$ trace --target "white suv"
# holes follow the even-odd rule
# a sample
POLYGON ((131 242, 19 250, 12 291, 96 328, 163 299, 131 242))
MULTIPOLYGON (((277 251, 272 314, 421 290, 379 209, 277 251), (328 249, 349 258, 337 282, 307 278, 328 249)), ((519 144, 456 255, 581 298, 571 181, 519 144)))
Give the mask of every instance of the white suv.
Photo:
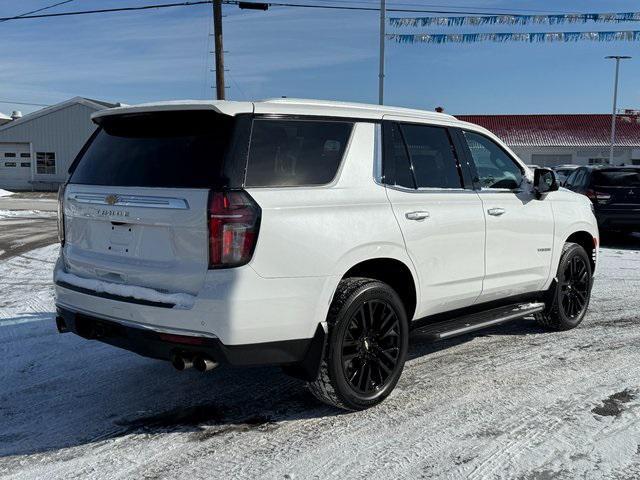
POLYGON ((205 372, 223 362, 235 365, 271 364, 309 382, 311 392, 323 401, 348 409, 363 409, 382 401, 395 387, 405 363, 410 330, 434 341, 531 315, 550 330, 577 327, 587 311, 598 248, 598 229, 588 198, 557 187, 552 170, 536 169, 534 174, 491 132, 444 114, 380 106, 305 100, 280 99, 260 102, 169 102, 109 109, 93 114, 99 127, 70 168, 69 180, 60 193, 61 254, 54 273, 59 332, 70 331, 154 358, 171 360, 177 369, 193 367, 205 372))

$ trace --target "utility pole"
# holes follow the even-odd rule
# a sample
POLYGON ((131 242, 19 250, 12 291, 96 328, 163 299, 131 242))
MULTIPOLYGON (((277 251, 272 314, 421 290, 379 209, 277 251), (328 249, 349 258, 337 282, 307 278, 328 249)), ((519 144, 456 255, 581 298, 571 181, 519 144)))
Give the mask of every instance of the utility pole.
POLYGON ((223 49, 222 14, 222 0, 213 0, 213 11, 215 54, 215 69, 217 100, 225 100, 224 60, 223 49))
POLYGON ((380 31, 379 76, 379 104, 382 105, 384 101, 384 80, 385 58, 385 47, 386 13, 386 5, 385 0, 381 0, 380 9, 380 31))
POLYGON ((613 97, 613 106, 611 128, 610 152, 609 157, 609 164, 612 165, 614 164, 614 153, 615 137, 616 125, 617 103, 618 81, 620 59, 630 59, 630 56, 606 56, 605 59, 615 59, 616 63, 615 64, 614 92, 613 97))

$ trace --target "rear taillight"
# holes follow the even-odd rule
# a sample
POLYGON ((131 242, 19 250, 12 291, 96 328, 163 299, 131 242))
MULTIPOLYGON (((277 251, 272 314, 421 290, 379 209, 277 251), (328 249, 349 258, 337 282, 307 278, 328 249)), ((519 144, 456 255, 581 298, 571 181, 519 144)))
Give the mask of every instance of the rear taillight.
POLYGON ((64 246, 65 238, 64 213, 64 201, 65 185, 61 184, 58 190, 57 201, 57 223, 58 237, 62 247, 64 246))
POLYGON ((256 244, 259 228, 261 209, 249 194, 243 191, 231 191, 217 192, 211 191, 209 198, 208 216, 209 220, 209 268, 220 268, 238 266, 248 263, 252 256, 256 244))
POLYGON ((594 203, 596 202, 601 204, 605 204, 609 202, 611 197, 611 195, 607 193, 600 192, 590 189, 588 189, 585 194, 587 197, 591 199, 594 203))

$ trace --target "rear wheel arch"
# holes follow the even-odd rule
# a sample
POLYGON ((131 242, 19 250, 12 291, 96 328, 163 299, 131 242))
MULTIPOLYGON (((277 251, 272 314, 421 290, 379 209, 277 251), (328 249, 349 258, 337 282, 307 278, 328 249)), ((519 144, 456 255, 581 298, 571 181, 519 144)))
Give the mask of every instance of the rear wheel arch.
POLYGON ((405 308, 408 321, 411 322, 416 310, 418 293, 416 280, 412 271, 404 262, 394 258, 382 257, 384 258, 375 258, 362 261, 352 266, 343 274, 342 279, 353 277, 359 277, 368 278, 380 281, 390 286, 397 294, 400 298, 405 308))

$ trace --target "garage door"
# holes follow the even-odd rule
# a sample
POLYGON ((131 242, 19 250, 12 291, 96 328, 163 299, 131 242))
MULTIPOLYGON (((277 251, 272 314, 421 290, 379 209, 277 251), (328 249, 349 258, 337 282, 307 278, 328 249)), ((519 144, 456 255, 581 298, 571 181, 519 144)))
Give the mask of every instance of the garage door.
POLYGON ((27 143, 0 143, 0 188, 13 189, 26 189, 30 188, 31 172, 32 161, 30 151, 30 145, 27 143))
POLYGON ((531 159, 531 163, 537 165, 545 167, 553 167, 559 165, 568 164, 572 164, 572 154, 532 154, 531 159))

